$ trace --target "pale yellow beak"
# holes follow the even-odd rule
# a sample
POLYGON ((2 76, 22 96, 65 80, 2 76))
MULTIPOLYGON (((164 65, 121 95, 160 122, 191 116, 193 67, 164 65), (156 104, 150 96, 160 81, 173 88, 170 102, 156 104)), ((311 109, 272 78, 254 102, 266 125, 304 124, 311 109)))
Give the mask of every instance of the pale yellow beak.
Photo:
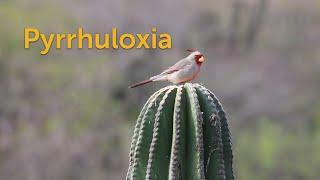
POLYGON ((200 57, 198 61, 200 62, 204 62, 204 60, 205 60, 203 56, 201 58, 200 57))

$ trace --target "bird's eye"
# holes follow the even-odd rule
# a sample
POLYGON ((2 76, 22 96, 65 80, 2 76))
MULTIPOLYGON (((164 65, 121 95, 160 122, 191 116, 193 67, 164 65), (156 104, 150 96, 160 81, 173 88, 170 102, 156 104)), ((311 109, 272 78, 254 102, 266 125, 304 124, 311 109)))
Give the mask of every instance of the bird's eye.
POLYGON ((197 60, 201 58, 203 56, 201 55, 195 55, 195 59, 197 60))

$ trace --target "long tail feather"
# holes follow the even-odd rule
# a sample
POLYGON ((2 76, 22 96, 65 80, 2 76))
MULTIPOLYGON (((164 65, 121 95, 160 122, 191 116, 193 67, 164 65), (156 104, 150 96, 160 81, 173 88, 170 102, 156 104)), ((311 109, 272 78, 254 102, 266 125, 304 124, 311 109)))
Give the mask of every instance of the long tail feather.
POLYGON ((137 83, 136 83, 132 85, 129 86, 129 88, 134 88, 148 83, 153 82, 152 80, 148 79, 141 82, 137 83))

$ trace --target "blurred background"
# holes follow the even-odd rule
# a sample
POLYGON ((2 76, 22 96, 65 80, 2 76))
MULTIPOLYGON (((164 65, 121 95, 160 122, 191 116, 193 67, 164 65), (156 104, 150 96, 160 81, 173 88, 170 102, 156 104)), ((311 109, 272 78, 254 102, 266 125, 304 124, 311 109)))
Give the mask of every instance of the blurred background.
POLYGON ((94 0, 90 1, 82 0, 1 0, 0 7, 0 178, 8 180, 81 180, 124 179, 128 165, 128 153, 134 125, 140 109, 149 96, 158 89, 167 85, 167 83, 159 83, 135 89, 127 89, 128 85, 158 72, 187 55, 186 48, 195 48, 204 53, 207 59, 202 69, 201 76, 197 81, 216 93, 229 115, 233 138, 235 161, 234 167, 238 179, 320 179, 320 0, 235 0, 173 1, 124 0, 112 1, 94 0), (43 33, 73 33, 79 27, 90 33, 110 33, 112 27, 118 28, 119 33, 151 33, 151 27, 157 27, 158 33, 169 32, 172 36, 173 48, 169 50, 111 50, 78 49, 66 50, 65 46, 60 50, 51 49, 47 56, 40 55, 41 43, 33 44, 29 50, 23 49, 24 27, 36 27, 43 33))

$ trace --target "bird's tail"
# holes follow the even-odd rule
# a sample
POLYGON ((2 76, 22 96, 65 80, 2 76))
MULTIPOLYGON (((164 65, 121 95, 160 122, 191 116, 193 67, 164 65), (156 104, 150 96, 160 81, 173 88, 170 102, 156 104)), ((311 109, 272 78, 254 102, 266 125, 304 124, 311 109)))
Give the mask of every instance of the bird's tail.
POLYGON ((150 79, 146 79, 148 80, 145 80, 141 82, 130 85, 129 88, 133 88, 149 83, 154 81, 150 79))

